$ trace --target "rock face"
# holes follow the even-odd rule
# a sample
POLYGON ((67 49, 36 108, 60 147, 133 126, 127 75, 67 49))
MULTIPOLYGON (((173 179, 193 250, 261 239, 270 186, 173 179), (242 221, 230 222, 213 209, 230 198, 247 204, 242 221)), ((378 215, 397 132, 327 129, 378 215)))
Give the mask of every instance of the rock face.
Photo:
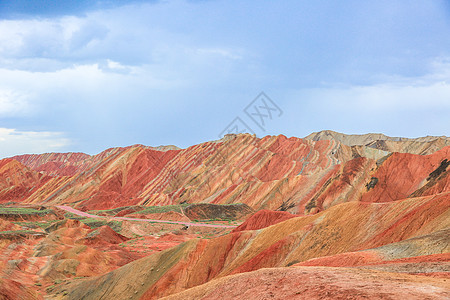
POLYGON ((20 202, 26 200, 31 195, 33 191, 41 186, 49 180, 50 178, 43 175, 23 165, 17 161, 12 159, 4 159, 0 161, 0 203, 11 201, 20 202))
POLYGON ((16 160, 34 170, 48 175, 57 176, 73 176, 89 169, 100 163, 109 156, 114 155, 119 151, 125 150, 131 148, 140 148, 162 152, 173 150, 179 150, 179 148, 175 146, 166 146, 152 147, 141 145, 134 145, 123 148, 111 148, 104 151, 97 155, 92 156, 82 153, 48 153, 36 155, 32 154, 21 155, 12 157, 12 159, 16 160))
POLYGON ((19 299, 28 299, 32 300, 43 299, 43 297, 33 290, 16 281, 10 279, 4 278, 0 278, 0 299, 10 300, 19 299))
POLYGON ((33 169, 38 172, 42 172, 48 175, 72 176, 84 170, 88 166, 88 161, 92 158, 88 155, 83 153, 47 153, 40 155, 23 155, 12 157, 12 159, 16 160, 25 165, 33 169))
POLYGON ((232 232, 236 232, 248 230, 256 230, 264 228, 284 221, 298 216, 294 215, 287 212, 280 211, 260 210, 249 218, 243 223, 233 230, 232 232))
POLYGON ((424 156, 396 153, 393 154, 378 167, 376 171, 372 173, 372 178, 377 178, 377 183, 362 196, 361 201, 378 202, 385 202, 415 196, 430 195, 449 191, 450 185, 450 178, 448 170, 447 158, 450 158, 450 147, 446 147, 433 154, 424 156))

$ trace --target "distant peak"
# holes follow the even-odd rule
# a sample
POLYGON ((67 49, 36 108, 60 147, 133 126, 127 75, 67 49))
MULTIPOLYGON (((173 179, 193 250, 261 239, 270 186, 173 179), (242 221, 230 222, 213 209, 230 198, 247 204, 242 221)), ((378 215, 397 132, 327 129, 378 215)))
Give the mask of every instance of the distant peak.
POLYGON ((328 140, 332 139, 340 142, 348 146, 366 145, 378 141, 406 142, 432 142, 439 139, 450 142, 450 138, 445 136, 429 136, 416 138, 394 137, 388 136, 384 134, 380 133, 354 134, 346 134, 337 132, 330 130, 322 130, 324 131, 315 132, 305 137, 305 139, 316 141, 323 140, 328 140))

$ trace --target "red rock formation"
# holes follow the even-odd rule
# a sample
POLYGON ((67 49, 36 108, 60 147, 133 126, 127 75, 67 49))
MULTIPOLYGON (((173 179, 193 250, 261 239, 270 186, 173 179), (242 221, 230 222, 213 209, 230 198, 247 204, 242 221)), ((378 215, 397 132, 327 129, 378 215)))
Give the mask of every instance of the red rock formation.
POLYGON ((59 176, 72 176, 86 169, 87 165, 87 161, 91 158, 89 155, 82 153, 45 153, 47 154, 35 155, 23 155, 12 157, 12 159, 16 160, 30 168, 31 168, 38 172, 42 172, 48 175, 59 176))
POLYGON ((4 159, 0 161, 0 202, 6 202, 10 201, 21 202, 31 195, 33 190, 39 187, 50 179, 41 174, 26 167, 15 160, 11 159, 4 159))
POLYGON ((429 191, 423 191, 421 195, 435 194, 450 191, 449 177, 445 167, 442 171, 446 176, 437 180, 439 176, 435 177, 430 175, 439 168, 444 160, 450 159, 450 145, 433 154, 424 156, 401 153, 394 153, 385 161, 380 166, 372 175, 372 178, 377 178, 377 184, 372 188, 366 188, 369 190, 362 197, 361 201, 374 202, 384 202, 402 199, 414 194, 414 192, 425 186, 431 179, 435 181, 433 185, 428 187, 429 191))
POLYGON ((260 229, 282 222, 291 218, 297 217, 297 215, 294 215, 287 212, 279 211, 261 210, 256 213, 247 219, 246 221, 236 228, 231 231, 236 232, 248 230, 256 230, 260 229))
POLYGON ((117 244, 130 240, 124 236, 117 233, 108 226, 105 225, 93 230, 92 230, 86 234, 86 237, 81 240, 77 241, 86 244, 117 244))
POLYGON ((19 282, 9 279, 7 276, 0 274, 0 299, 8 300, 23 299, 28 299, 32 300, 43 299, 42 295, 38 294, 35 290, 25 286, 19 282))

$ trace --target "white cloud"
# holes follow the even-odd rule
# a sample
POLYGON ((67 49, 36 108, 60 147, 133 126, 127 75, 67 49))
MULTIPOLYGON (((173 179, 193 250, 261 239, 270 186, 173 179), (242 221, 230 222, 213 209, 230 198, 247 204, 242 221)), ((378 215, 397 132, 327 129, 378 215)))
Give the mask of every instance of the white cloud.
POLYGON ((380 83, 376 83, 369 85, 351 85, 332 87, 328 87, 305 90, 301 91, 303 97, 307 97, 322 102, 324 107, 331 107, 337 111, 344 110, 367 111, 381 113, 386 112, 429 109, 450 109, 450 58, 438 58, 429 64, 430 72, 422 76, 414 77, 386 76, 380 83))
POLYGON ((28 101, 28 95, 24 93, 6 89, 7 90, 0 90, 0 117, 10 117, 18 115, 22 115, 28 112, 30 108, 30 105, 28 101))
POLYGON ((205 41, 200 32, 191 32, 180 26, 176 16, 180 13, 182 19, 195 19, 203 12, 194 10, 186 15, 183 9, 195 5, 184 1, 170 1, 166 3, 152 3, 131 5, 114 9, 89 12, 81 17, 68 16, 49 19, 0 20, 0 68, 38 72, 52 72, 71 68, 75 65, 90 65, 97 64, 104 72, 126 73, 135 72, 137 67, 142 69, 145 74, 153 79, 170 79, 177 82, 202 83, 207 79, 215 78, 219 75, 228 76, 223 70, 237 67, 242 68, 248 53, 241 46, 225 44, 216 45, 217 41, 205 41), (165 17, 174 14, 171 18, 165 17))
POLYGON ((48 132, 26 131, 20 131, 15 129, 5 128, 0 128, 0 158, 3 158, 21 154, 29 154, 60 151, 64 150, 71 142, 68 138, 64 137, 64 134, 59 132, 48 132))
POLYGON ((444 59, 440 59, 430 65, 430 73, 417 77, 397 77, 385 78, 385 82, 368 85, 350 85, 309 89, 301 89, 288 93, 285 97, 290 100, 282 106, 286 113, 282 120, 284 128, 289 128, 290 124, 297 124, 303 128, 303 135, 323 129, 330 129, 347 133, 356 133, 379 132, 394 136, 415 137, 429 135, 449 135, 450 129, 449 114, 450 116, 450 64, 444 59))
POLYGON ((0 21, 0 56, 5 57, 22 59, 25 58, 41 58, 50 57, 55 59, 76 56, 77 52, 95 41, 99 41, 105 38, 108 33, 108 28, 92 19, 75 17, 62 17, 64 18, 50 19, 7 20, 0 21))
POLYGON ((353 109, 361 111, 370 111, 379 113, 396 111, 401 110, 405 111, 410 110, 426 109, 435 108, 450 109, 450 83, 441 82, 418 85, 413 83, 404 85, 388 84, 390 83, 367 86, 356 86, 344 89, 330 89, 318 90, 316 97, 327 101, 337 109, 353 109))
POLYGON ((243 58, 242 54, 240 53, 236 50, 232 50, 217 48, 200 48, 195 52, 200 55, 205 56, 203 55, 223 57, 234 60, 239 60, 243 58))

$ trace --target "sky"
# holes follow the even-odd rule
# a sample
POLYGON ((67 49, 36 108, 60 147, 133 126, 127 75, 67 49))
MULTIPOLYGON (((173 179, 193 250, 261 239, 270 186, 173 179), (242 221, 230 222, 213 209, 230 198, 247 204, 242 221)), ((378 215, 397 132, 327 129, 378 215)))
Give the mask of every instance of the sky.
POLYGON ((0 0, 0 158, 27 153, 62 152, 81 152, 95 154, 111 147, 141 144, 152 146, 175 145, 183 148, 202 142, 219 139, 224 133, 249 132, 259 136, 283 134, 287 136, 303 137, 313 132, 327 129, 350 134, 383 133, 392 136, 415 137, 430 135, 450 136, 450 2, 445 0, 325 1, 288 0, 270 1, 201 0, 131 1, 0 0))

